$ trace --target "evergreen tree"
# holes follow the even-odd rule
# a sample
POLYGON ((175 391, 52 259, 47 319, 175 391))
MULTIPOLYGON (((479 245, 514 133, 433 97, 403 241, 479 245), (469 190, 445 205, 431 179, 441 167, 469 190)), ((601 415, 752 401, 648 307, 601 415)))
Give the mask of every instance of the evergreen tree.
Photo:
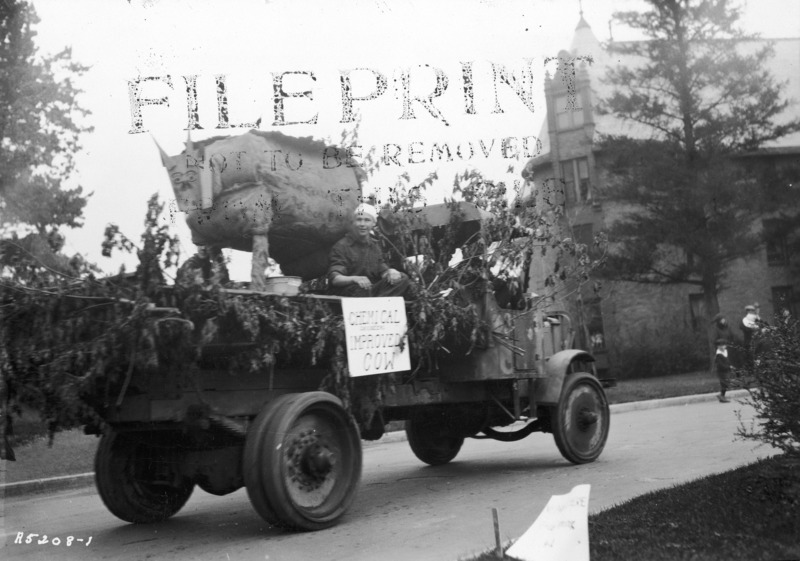
MULTIPOLYGON (((718 295, 725 286, 726 274, 733 261, 748 256, 762 246, 762 234, 752 224, 770 206, 756 175, 749 175, 729 159, 735 154, 756 149, 765 143, 800 129, 800 120, 780 120, 790 101, 781 98, 782 85, 769 73, 767 62, 774 52, 773 46, 741 31, 736 25, 742 11, 729 0, 649 0, 649 11, 615 13, 615 18, 644 33, 649 40, 613 45, 613 50, 634 63, 609 70, 605 82, 614 86, 614 93, 602 102, 601 109, 640 124, 651 133, 649 138, 607 137, 601 144, 601 152, 610 165, 610 197, 624 204, 627 210, 611 227, 608 235, 614 246, 606 271, 612 278, 647 283, 680 283, 701 286, 709 319, 719 312, 718 295)), ((714 332, 709 322, 709 338, 714 332)))
POLYGON ((73 171, 75 154, 80 150, 79 135, 90 130, 84 119, 90 112, 78 105, 77 98, 81 91, 74 83, 74 78, 89 69, 72 61, 70 48, 52 56, 41 56, 37 51, 34 27, 40 20, 29 2, 18 0, 0 0, 0 129, 0 231, 7 232, 11 229, 34 231, 42 237, 51 234, 61 226, 75 227, 80 225, 86 198, 81 188, 64 189, 63 185, 73 171))

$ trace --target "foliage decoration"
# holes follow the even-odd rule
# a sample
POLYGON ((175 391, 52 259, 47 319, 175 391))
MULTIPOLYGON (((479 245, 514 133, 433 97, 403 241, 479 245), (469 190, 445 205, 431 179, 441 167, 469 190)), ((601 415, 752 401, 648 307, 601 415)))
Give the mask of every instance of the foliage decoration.
POLYGON ((800 456, 800 322, 787 311, 777 317, 774 326, 764 325, 754 339, 753 347, 747 350, 756 354, 743 370, 741 381, 750 391, 745 401, 755 409, 757 419, 749 425, 740 420, 739 435, 745 438, 757 440, 770 445, 789 455, 800 456))

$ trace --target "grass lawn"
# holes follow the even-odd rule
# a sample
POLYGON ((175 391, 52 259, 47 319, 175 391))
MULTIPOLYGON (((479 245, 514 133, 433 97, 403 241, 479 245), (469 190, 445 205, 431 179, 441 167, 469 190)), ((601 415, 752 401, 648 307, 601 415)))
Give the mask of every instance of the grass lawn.
POLYGON ((735 561, 800 559, 800 458, 790 459, 783 456, 760 461, 722 474, 713 475, 670 489, 661 490, 634 498, 628 502, 590 517, 589 525, 591 557, 592 561, 645 559, 655 561, 681 559, 735 561))
POLYGON ((6 483, 68 475, 92 472, 95 452, 99 440, 96 436, 84 435, 81 430, 62 431, 56 434, 51 448, 47 436, 39 436, 21 447, 15 447, 16 461, 5 462, 6 476, 6 483))
POLYGON ((719 383, 717 377, 706 371, 699 371, 694 373, 679 374, 661 377, 617 381, 617 387, 606 388, 606 393, 610 404, 630 402, 698 394, 719 393, 719 383))
MULTIPOLYGON (((800 458, 791 459, 780 456, 764 460, 727 472, 706 477, 681 485, 643 495, 589 517, 590 557, 592 561, 668 561, 681 560, 704 561, 771 561, 800 559, 800 458)), ((474 557, 469 561, 499 561, 493 551, 474 557)), ((505 561, 513 561, 512 557, 502 556, 505 561)))

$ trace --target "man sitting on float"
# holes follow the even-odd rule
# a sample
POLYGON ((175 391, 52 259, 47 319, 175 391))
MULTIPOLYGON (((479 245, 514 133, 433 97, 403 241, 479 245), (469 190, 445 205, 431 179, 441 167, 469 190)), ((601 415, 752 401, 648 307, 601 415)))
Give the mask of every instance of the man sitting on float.
POLYGON ((372 236, 372 232, 377 223, 377 211, 375 207, 367 204, 361 204, 355 209, 352 231, 334 245, 331 251, 328 278, 332 294, 348 297, 410 296, 411 281, 407 275, 387 266, 380 245, 372 236))

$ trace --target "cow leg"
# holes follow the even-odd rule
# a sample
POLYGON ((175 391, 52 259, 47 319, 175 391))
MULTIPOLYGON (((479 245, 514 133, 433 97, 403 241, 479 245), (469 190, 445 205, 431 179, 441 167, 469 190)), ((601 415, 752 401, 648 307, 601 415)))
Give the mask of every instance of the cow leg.
POLYGON ((272 199, 270 195, 265 193, 264 198, 260 202, 258 210, 258 223, 260 224, 252 229, 253 240, 251 264, 251 282, 250 286, 251 290, 262 291, 266 290, 266 277, 265 272, 269 264, 269 252, 268 233, 269 227, 272 217, 272 199))
POLYGON ((269 264, 269 250, 268 237, 266 232, 262 233, 253 232, 253 241, 251 265, 251 277, 250 290, 263 291, 266 289, 266 280, 265 271, 269 264))

